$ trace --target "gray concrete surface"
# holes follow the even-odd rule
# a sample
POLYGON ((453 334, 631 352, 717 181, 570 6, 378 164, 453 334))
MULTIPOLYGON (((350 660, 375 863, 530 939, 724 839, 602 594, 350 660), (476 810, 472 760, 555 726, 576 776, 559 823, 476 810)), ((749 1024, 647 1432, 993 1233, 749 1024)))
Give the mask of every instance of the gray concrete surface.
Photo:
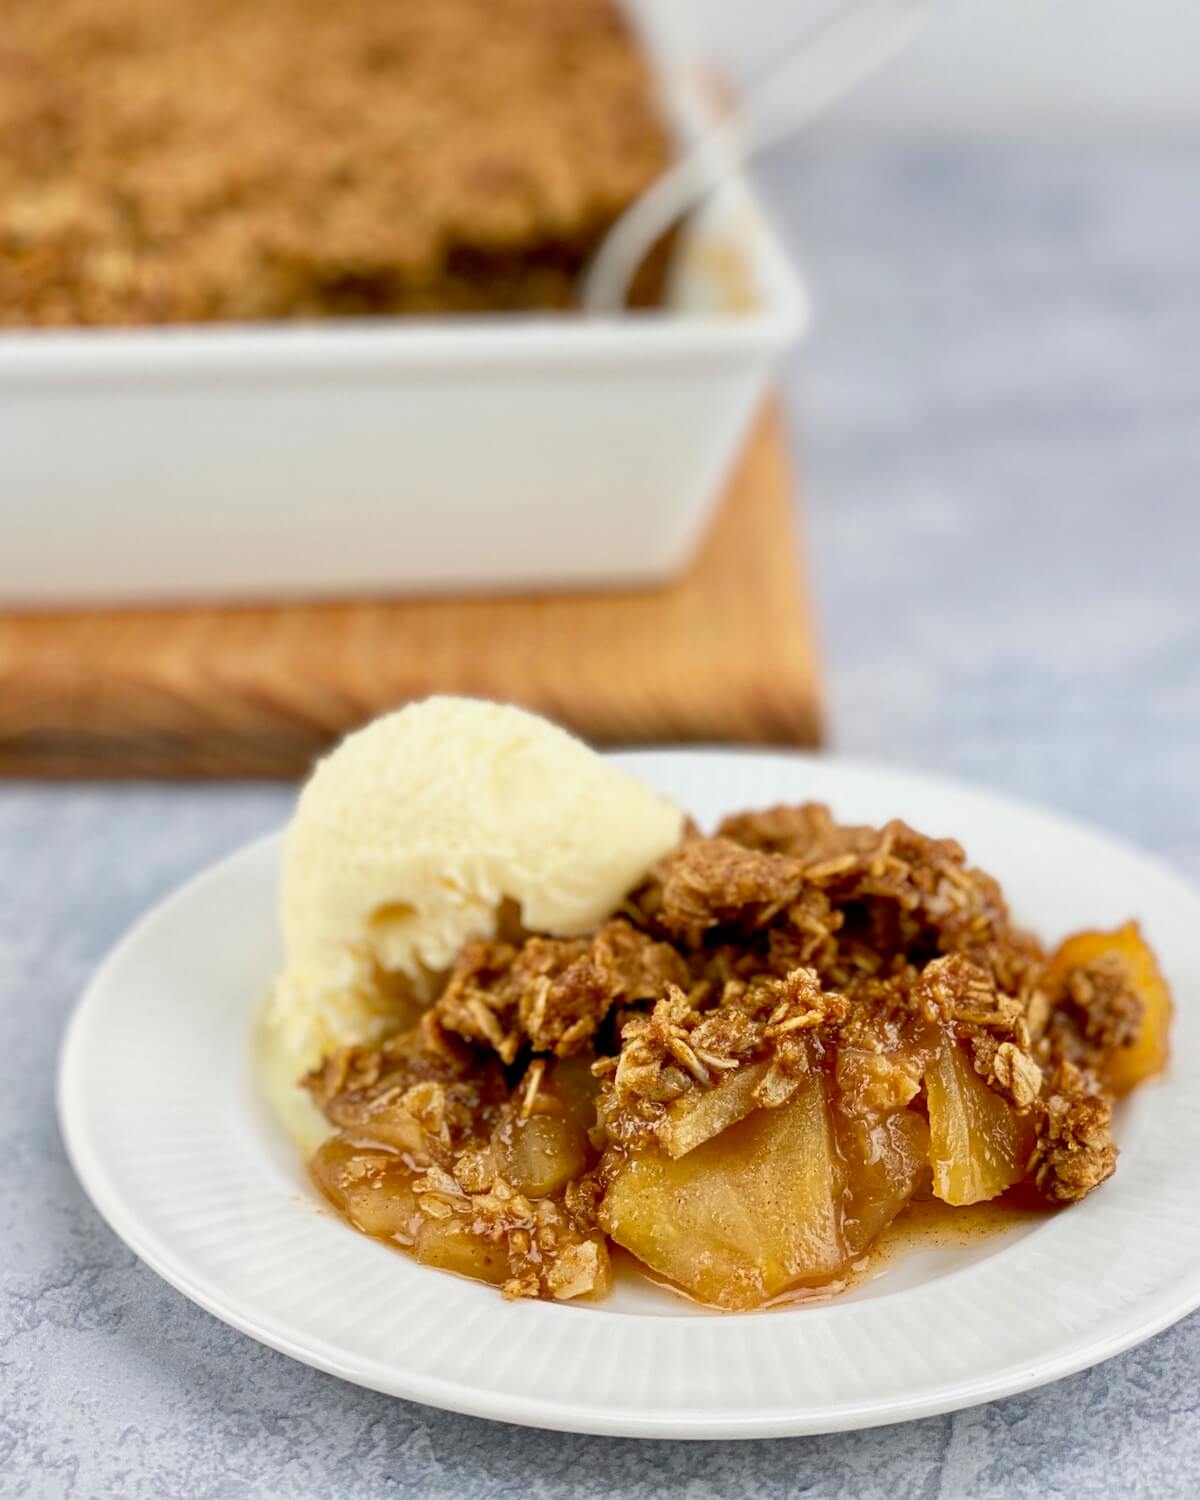
MULTIPOLYGON (((788 371, 789 404, 810 477, 807 512, 838 749, 959 774, 1041 799, 1139 841, 1200 879, 1200 619, 1195 578, 1200 542, 1200 300, 1193 295, 1200 250, 1200 147, 1135 149, 875 151, 776 160, 764 176, 781 221, 809 267, 821 313, 814 344, 788 371)), ((421 1409, 338 1383, 251 1342, 187 1303, 124 1250, 82 1197, 63 1158, 52 1113, 52 1069, 64 1019, 97 959, 144 908, 205 862, 286 816, 286 788, 5 787, 0 799, 0 1494, 42 1497, 477 1497, 835 1496, 863 1500, 933 1497, 1166 1497, 1200 1492, 1200 1316, 1105 1365, 1028 1396, 888 1430, 752 1444, 648 1444, 537 1433, 421 1409)))

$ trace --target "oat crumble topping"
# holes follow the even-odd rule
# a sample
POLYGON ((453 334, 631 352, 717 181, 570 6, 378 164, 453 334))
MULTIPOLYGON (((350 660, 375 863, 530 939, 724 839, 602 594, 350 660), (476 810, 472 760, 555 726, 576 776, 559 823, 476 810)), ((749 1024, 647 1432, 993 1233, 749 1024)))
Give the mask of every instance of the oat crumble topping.
MULTIPOLYGON (((429 1261, 497 1281, 506 1296, 600 1296, 610 1283, 608 1238, 617 1186, 623 1203, 644 1178, 663 1204, 683 1203, 696 1165, 754 1145, 775 1120, 828 1150, 835 1196, 842 1194, 846 1244, 929 1188, 929 1159, 945 1135, 928 1079, 958 1077, 946 1059, 961 1058, 960 1107, 978 1171, 1006 1170, 982 1196, 1023 1181, 1054 1206, 1079 1200, 1113 1173, 1117 1160, 1106 1066, 1138 1043, 1147 1007, 1119 947, 1065 968, 1012 920, 1000 889, 952 840, 928 838, 896 820, 879 829, 837 826, 826 808, 813 804, 729 817, 712 838, 694 831, 631 893, 621 913, 588 938, 556 939, 533 934, 466 945, 421 1025, 372 1049, 350 1048, 329 1058, 308 1084, 339 1133, 317 1178, 341 1205, 357 1202, 354 1173, 397 1172, 395 1160, 380 1164, 379 1141, 400 1152, 414 1211, 389 1236, 429 1261), (463 1234, 496 1253, 496 1263, 458 1258, 463 1234), (1001 1130, 990 1147, 971 1131, 1001 1130)), ((762 1299, 764 1283, 739 1260, 729 1282, 745 1306, 762 1299)), ((751 1235, 754 1225, 733 1223, 729 1235, 751 1235)))
POLYGON ((0 48, 0 326, 120 325, 556 308, 569 305, 579 270, 611 221, 663 170, 668 154, 648 68, 610 0, 255 0, 5 0, 0 48))

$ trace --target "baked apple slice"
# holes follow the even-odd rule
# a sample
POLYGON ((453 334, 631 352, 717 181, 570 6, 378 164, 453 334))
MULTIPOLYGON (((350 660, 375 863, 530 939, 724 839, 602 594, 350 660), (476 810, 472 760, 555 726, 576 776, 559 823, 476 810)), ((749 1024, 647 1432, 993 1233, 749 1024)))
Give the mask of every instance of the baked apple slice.
POLYGON ((930 1127, 930 1151, 934 1195, 951 1205, 962 1206, 992 1199, 1024 1177, 1035 1144, 1036 1128, 1032 1118, 1020 1115, 1004 1097, 990 1088, 975 1070, 969 1057, 952 1035, 946 1031, 925 1070, 925 1085, 930 1127))
POLYGON ((902 1108, 876 1116, 836 1116, 836 1138, 847 1176, 842 1229, 847 1248, 852 1257, 864 1254, 919 1190, 928 1192, 930 1173, 930 1129, 925 1119, 914 1109, 902 1108))
POLYGON ((414 1248, 415 1258, 422 1264, 495 1285, 502 1285, 511 1274, 509 1259, 504 1241, 491 1241, 472 1232, 470 1225, 456 1215, 438 1219, 423 1218, 417 1231, 414 1248))
POLYGON ((519 1192, 531 1198, 541 1198, 557 1192, 584 1170, 586 1138, 570 1119, 557 1115, 541 1114, 503 1126, 493 1138, 493 1150, 500 1175, 519 1192))
POLYGON ((311 1159, 310 1170, 317 1186, 335 1207, 357 1228, 365 1234, 406 1246, 413 1244, 423 1220, 417 1197, 412 1190, 413 1171, 398 1155, 350 1145, 341 1136, 334 1136, 323 1143, 311 1159))
POLYGON ((818 1285, 836 1278, 849 1259, 840 1224, 844 1183, 822 1076, 813 1074, 790 1103, 774 1109, 758 1109, 677 1159, 655 1149, 631 1153, 617 1172, 602 1203, 599 1221, 608 1234, 647 1266, 705 1304, 732 1310, 751 1309, 797 1286, 818 1285))
POLYGON ((680 1157, 702 1145, 754 1111, 759 1106, 756 1092, 768 1069, 766 1061, 737 1068, 731 1077, 722 1080, 713 1088, 690 1092, 671 1104, 656 1129, 657 1138, 671 1157, 680 1157))

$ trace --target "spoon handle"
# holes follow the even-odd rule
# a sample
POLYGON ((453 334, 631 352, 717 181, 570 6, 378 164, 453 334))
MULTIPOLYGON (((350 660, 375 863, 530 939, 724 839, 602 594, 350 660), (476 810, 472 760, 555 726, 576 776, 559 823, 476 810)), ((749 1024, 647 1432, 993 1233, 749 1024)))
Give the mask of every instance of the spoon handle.
POLYGON ((581 301, 585 314, 606 315, 623 310, 629 283, 648 250, 673 223, 751 156, 796 133, 865 78, 915 34, 942 0, 853 0, 847 7, 803 39, 752 86, 732 111, 709 129, 622 214, 603 239, 583 279, 581 301))

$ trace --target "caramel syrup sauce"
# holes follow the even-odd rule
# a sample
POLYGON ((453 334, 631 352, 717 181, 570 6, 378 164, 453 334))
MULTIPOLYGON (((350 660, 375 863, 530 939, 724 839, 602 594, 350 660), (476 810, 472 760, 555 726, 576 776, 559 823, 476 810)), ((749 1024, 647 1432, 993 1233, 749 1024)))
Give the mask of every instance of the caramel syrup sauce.
POLYGON ((885 1229, 852 1274, 851 1284, 859 1284, 887 1271, 908 1254, 919 1249, 963 1249, 1021 1227, 1031 1228, 1052 1218, 1062 1209, 1047 1202, 1030 1184, 1020 1183, 992 1200, 957 1208, 932 1197, 911 1201, 904 1211, 885 1229))

